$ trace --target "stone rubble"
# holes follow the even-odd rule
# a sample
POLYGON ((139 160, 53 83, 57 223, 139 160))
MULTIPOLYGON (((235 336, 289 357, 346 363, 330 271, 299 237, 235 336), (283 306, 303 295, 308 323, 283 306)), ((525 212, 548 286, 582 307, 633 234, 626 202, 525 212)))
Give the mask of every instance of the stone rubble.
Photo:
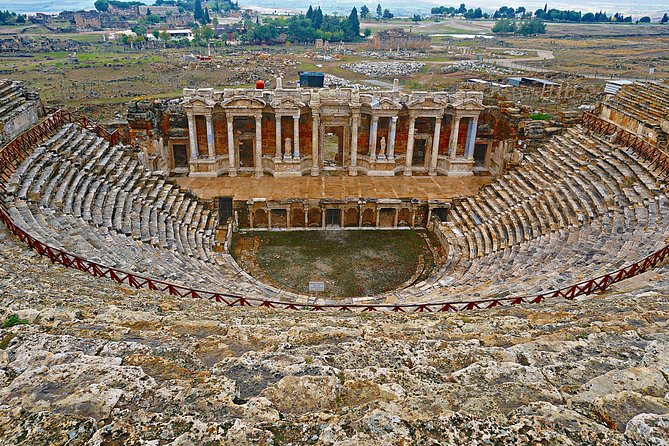
POLYGON ((318 314, 251 308, 228 308, 211 302, 179 298, 117 286, 110 282, 56 266, 30 252, 2 227, 0 231, 0 316, 15 314, 30 322, 0 330, 0 413, 1 445, 186 445, 195 444, 278 445, 439 445, 663 445, 669 438, 669 335, 669 269, 665 268, 615 288, 605 297, 460 314, 402 315, 318 314))
POLYGON ((426 64, 418 62, 361 62, 359 63, 352 63, 342 64, 341 67, 359 73, 372 77, 381 77, 404 76, 420 72, 426 64))

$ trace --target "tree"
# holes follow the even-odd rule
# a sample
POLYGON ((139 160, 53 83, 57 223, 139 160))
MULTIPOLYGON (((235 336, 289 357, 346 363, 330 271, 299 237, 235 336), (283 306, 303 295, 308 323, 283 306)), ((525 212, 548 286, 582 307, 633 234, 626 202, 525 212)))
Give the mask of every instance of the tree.
POLYGON ((313 25, 315 29, 319 29, 323 26, 322 25, 324 19, 324 16, 320 6, 314 11, 313 25))
POLYGON ((667 13, 664 13, 664 14, 661 20, 659 21, 663 24, 669 22, 669 17, 667 13))
POLYGON ((306 18, 307 18, 313 21, 313 17, 314 13, 312 6, 310 5, 306 13, 306 18))
POLYGON ((197 21, 201 21, 204 15, 204 12, 202 6, 201 0, 195 0, 193 10, 194 15, 194 19, 197 21))
POLYGON ((378 5, 377 3, 376 14, 377 18, 381 18, 383 14, 383 10, 380 3, 378 5))
POLYGON ((365 5, 363 5, 360 10, 360 15, 361 17, 367 19, 370 13, 370 12, 369 8, 365 5))
POLYGON ((581 19, 582 22, 594 22, 595 20, 595 15, 592 13, 587 13, 583 15, 581 19))
POLYGON ((364 29, 363 33, 365 37, 367 37, 371 36, 372 32, 371 28, 368 27, 364 29))
POLYGON ((96 10, 101 11, 99 12, 104 12, 108 11, 109 7, 109 4, 107 0, 96 0, 94 4, 96 10))
POLYGON ((391 19, 395 16, 394 15, 388 8, 384 9, 382 17, 385 19, 391 19))
POLYGON ((207 7, 206 9, 205 7, 203 16, 201 22, 201 23, 206 25, 207 24, 211 22, 207 7))
POLYGON ((360 31, 360 24, 356 7, 353 7, 353 8, 348 18, 348 19, 350 23, 351 33, 355 38, 359 37, 360 31))
POLYGON ((152 34, 156 40, 159 39, 160 35, 160 30, 158 29, 154 29, 152 32, 152 34))
POLYGON ((527 21, 522 21, 516 32, 518 34, 527 36, 528 35, 544 34, 546 31, 546 26, 542 19, 533 18, 535 19, 525 20, 527 21))
POLYGON ((517 30, 517 26, 515 21, 510 19, 500 19, 502 20, 497 20, 491 30, 493 33, 508 34, 513 33, 517 30))
POLYGON ((456 13, 463 14, 467 11, 466 7, 464 3, 462 3, 458 9, 456 13))
POLYGON ((642 17, 639 20, 640 23, 650 23, 651 21, 650 17, 646 16, 642 17))
POLYGON ((422 17, 418 14, 414 14, 411 20, 415 22, 417 22, 422 21, 422 17))

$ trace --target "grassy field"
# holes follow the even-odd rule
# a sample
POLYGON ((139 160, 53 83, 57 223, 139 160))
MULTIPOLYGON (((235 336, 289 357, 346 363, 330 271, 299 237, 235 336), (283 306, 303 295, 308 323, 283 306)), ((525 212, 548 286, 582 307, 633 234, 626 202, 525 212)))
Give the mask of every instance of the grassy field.
POLYGON ((233 255, 244 269, 259 279, 295 292, 307 293, 309 281, 325 281, 325 292, 320 294, 324 297, 348 297, 372 295, 395 289, 406 283, 418 280, 430 272, 434 265, 434 259, 428 245, 426 232, 407 231, 318 231, 270 232, 237 234, 233 241, 233 255))

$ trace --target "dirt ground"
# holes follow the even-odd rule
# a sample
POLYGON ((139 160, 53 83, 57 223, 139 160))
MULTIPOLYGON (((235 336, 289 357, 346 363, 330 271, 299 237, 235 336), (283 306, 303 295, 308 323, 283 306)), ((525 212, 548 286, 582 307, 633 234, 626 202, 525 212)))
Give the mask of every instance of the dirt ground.
POLYGON ((394 230, 390 231, 333 230, 327 231, 269 232, 253 232, 245 234, 236 234, 233 240, 233 255, 244 269, 257 278, 288 290, 307 294, 309 281, 324 281, 326 290, 319 294, 323 297, 354 297, 378 294, 411 284, 423 278, 431 272, 435 261, 428 244, 432 243, 425 231, 394 230))

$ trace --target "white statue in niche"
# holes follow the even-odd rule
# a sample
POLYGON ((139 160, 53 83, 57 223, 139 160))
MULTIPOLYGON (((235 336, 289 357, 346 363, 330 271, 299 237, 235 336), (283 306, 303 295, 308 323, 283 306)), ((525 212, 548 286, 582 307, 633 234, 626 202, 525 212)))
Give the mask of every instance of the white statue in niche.
POLYGON ((386 156, 386 138, 384 137, 382 137, 380 141, 380 148, 379 155, 378 153, 379 158, 385 158, 386 156))
POLYGON ((292 156, 292 140, 291 138, 287 138, 285 139, 284 150, 284 158, 290 159, 292 156))

